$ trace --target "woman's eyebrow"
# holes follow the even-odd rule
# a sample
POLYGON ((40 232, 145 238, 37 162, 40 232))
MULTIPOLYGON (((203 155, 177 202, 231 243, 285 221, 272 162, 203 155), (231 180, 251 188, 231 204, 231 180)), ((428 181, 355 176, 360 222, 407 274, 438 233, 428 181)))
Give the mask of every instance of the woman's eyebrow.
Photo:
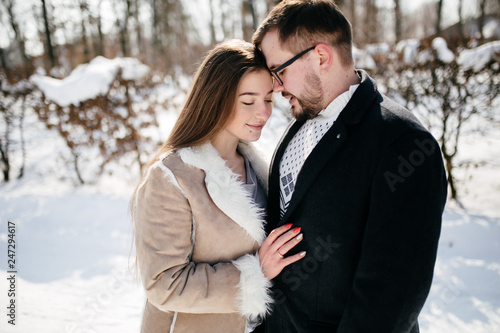
MULTIPOLYGON (((247 95, 254 96, 259 95, 259 93, 255 92, 251 92, 252 91, 248 92, 244 92, 238 95, 239 96, 247 95)), ((272 88, 267 94, 264 95, 268 95, 272 93, 273 93, 273 92, 272 88)))

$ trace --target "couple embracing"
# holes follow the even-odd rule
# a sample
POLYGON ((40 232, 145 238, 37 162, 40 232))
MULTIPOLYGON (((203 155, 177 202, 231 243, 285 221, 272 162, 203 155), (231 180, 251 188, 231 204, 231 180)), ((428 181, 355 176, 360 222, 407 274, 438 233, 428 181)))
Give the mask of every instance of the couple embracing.
POLYGON ((270 333, 319 332, 418 332, 418 317, 430 289, 446 195, 446 179, 438 143, 411 113, 379 92, 375 82, 362 70, 354 69, 351 25, 331 0, 284 0, 274 8, 253 36, 253 44, 234 40, 217 45, 206 57, 197 72, 183 109, 168 139, 149 165, 132 199, 132 205, 138 266, 147 297, 141 332, 266 332, 270 333), (253 146, 272 112, 272 92, 281 92, 289 101, 293 120, 281 139, 269 164, 253 146))

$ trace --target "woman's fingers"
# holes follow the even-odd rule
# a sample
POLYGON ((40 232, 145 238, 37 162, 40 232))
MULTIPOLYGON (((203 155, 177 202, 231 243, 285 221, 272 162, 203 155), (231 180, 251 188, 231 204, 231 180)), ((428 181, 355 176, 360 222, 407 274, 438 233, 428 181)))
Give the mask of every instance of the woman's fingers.
POLYGON ((291 228, 293 224, 291 223, 289 223, 272 230, 268 236, 266 240, 269 240, 271 244, 272 243, 280 236, 291 228))
POLYGON ((279 247, 277 248, 277 252, 281 255, 283 256, 300 242, 303 238, 303 234, 301 233, 297 235, 294 232, 294 237, 279 247))
POLYGON ((276 239, 291 228, 293 224, 289 223, 272 230, 262 244, 261 247, 267 248, 271 246, 276 240, 276 239))
POLYGON ((282 260, 283 266, 284 267, 289 265, 301 259, 306 255, 306 251, 302 251, 302 252, 287 257, 282 260))
POLYGON ((280 273, 284 267, 301 259, 306 255, 305 251, 290 256, 284 257, 287 253, 299 243, 303 238, 300 227, 291 229, 293 224, 287 224, 273 230, 262 244, 258 252, 260 262, 265 275, 268 279, 272 279, 280 273))
MULTIPOLYGON (((280 248, 286 243, 295 238, 300 234, 301 228, 302 227, 298 227, 290 230, 283 234, 275 240, 270 249, 276 251, 280 248)), ((287 252, 281 252, 282 256, 283 255, 287 252)), ((299 240, 300 242, 300 239, 296 239, 299 240)))

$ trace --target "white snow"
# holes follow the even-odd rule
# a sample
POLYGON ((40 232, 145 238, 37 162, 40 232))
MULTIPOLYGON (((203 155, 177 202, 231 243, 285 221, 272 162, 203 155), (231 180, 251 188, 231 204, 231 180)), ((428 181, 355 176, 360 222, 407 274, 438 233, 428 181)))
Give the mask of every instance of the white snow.
POLYGON ((457 62, 460 65, 465 69, 472 69, 477 72, 492 60, 500 60, 500 41, 493 41, 485 44, 473 49, 466 49, 460 52, 457 62))
POLYGON ((122 69, 122 78, 126 80, 138 80, 145 76, 149 71, 149 67, 143 64, 138 60, 134 58, 123 58, 109 59, 99 56, 94 59, 88 64, 83 64, 76 67, 69 76, 63 79, 58 79, 38 74, 31 75, 30 81, 40 89, 48 99, 53 101, 60 106, 68 106, 72 104, 77 106, 83 101, 94 98, 101 95, 105 95, 109 90, 111 84, 114 80, 119 69, 122 69))
MULTIPOLYGON (((128 210, 128 201, 139 179, 139 173, 133 162, 112 165, 113 175, 105 174, 96 184, 74 187, 71 170, 67 165, 68 153, 62 140, 53 132, 47 131, 34 114, 27 112, 25 127, 28 153, 25 176, 0 186, 0 332, 75 333, 123 333, 139 331, 145 297, 140 282, 135 279, 131 271, 134 261, 132 246, 132 228, 128 210), (16 223, 17 306, 16 326, 8 325, 6 313, 8 282, 7 264, 8 220, 16 223)), ((455 332, 462 333, 485 333, 500 332, 500 188, 500 136, 491 134, 487 137, 470 134, 463 137, 459 159, 487 159, 489 164, 480 168, 458 169, 458 176, 468 181, 459 184, 465 210, 450 201, 445 212, 433 285, 428 299, 420 317, 421 331, 429 333, 455 332)), ((100 58, 80 68, 66 79, 54 81, 36 75, 32 81, 44 90, 47 97, 63 103, 79 103, 89 96, 107 92, 112 73, 125 61, 100 58)), ((276 108, 258 144, 270 157, 279 138, 287 126, 287 118, 276 108)), ((165 140, 178 113, 173 110, 160 112, 158 136, 165 140)), ((166 83, 164 88, 155 90, 166 99, 182 99, 182 92, 176 94, 171 85, 166 83)), ((403 49, 416 50, 416 43, 410 42, 399 45, 403 49)), ((277 106, 288 104, 281 96, 275 96, 277 106)), ((489 45, 490 51, 473 51, 491 54, 498 46, 489 45)), ((140 78, 145 68, 128 77, 140 78)), ((133 59, 129 64, 137 64, 133 59)))
POLYGON ((396 46, 396 52, 403 55, 403 63, 407 65, 411 65, 415 63, 418 52, 418 49, 420 45, 419 41, 415 39, 409 39, 407 40, 403 40, 399 42, 396 46))
POLYGON ((353 57, 356 68, 365 69, 365 70, 376 69, 376 64, 374 60, 370 54, 364 50, 359 49, 355 47, 353 47, 353 57))
POLYGON ((451 50, 447 47, 447 43, 445 39, 441 37, 436 37, 438 38, 433 39, 432 44, 433 49, 437 52, 438 59, 445 63, 451 63, 455 58, 455 56, 451 50))

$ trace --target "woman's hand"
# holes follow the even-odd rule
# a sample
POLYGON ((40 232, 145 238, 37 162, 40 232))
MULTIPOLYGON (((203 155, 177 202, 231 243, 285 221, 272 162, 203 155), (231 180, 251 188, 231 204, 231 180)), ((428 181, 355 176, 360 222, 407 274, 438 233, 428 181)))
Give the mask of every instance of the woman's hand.
POLYGON ((300 232, 301 228, 299 227, 291 229, 292 225, 291 223, 279 227, 271 231, 271 232, 261 246, 258 252, 260 263, 265 276, 270 280, 277 276, 281 272, 284 267, 301 259, 305 256, 306 252, 304 251, 291 256, 285 257, 286 253, 301 241, 303 236, 300 232))

